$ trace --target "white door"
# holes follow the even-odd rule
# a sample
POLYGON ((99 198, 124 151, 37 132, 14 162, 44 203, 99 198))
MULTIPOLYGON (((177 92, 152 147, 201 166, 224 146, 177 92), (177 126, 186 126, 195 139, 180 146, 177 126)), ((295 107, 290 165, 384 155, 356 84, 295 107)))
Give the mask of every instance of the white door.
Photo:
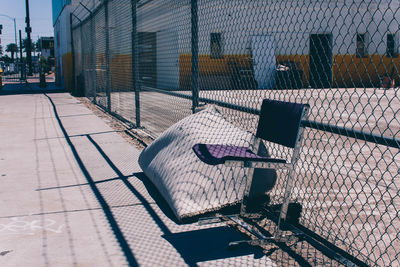
POLYGON ((252 36, 251 43, 252 53, 253 65, 255 80, 257 81, 259 89, 269 89, 275 87, 276 60, 275 55, 275 48, 274 39, 273 35, 258 35, 256 36, 252 36))
POLYGON ((179 62, 178 47, 178 37, 177 32, 173 29, 169 29, 167 30, 162 30, 157 32, 157 88, 166 89, 178 89, 179 62))

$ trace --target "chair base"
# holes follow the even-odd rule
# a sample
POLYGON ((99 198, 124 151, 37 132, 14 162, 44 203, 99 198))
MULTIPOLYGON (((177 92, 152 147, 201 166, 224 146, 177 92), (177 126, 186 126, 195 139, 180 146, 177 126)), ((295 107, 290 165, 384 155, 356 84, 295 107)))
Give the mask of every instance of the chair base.
MULTIPOLYGON (((202 225, 214 223, 226 223, 230 226, 240 227, 242 231, 244 231, 252 236, 252 239, 248 240, 241 240, 230 242, 228 245, 228 249, 236 249, 243 245, 259 246, 265 250, 264 246, 272 243, 278 246, 283 243, 287 245, 293 241, 296 243, 299 241, 306 241, 325 255, 332 259, 334 259, 345 266, 368 266, 367 264, 361 261, 322 237, 308 229, 300 225, 292 225, 290 221, 294 219, 294 222, 298 220, 296 217, 300 207, 298 203, 291 203, 292 211, 294 213, 292 219, 287 222, 283 221, 280 228, 278 224, 279 215, 276 209, 266 210, 266 217, 276 223, 274 235, 266 235, 250 224, 244 221, 243 215, 225 215, 217 214, 213 217, 203 218, 199 219, 199 224, 202 225)), ((249 219, 246 215, 244 219, 249 219)))
MULTIPOLYGON (((289 241, 291 237, 300 236, 295 233, 285 234, 279 229, 277 227, 274 236, 266 236, 259 230, 243 220, 243 218, 239 215, 225 215, 217 214, 212 217, 207 217, 199 219, 198 224, 203 225, 226 222, 228 225, 235 226, 239 227, 252 236, 253 238, 249 240, 242 240, 230 242, 228 245, 228 248, 232 249, 245 244, 249 245, 256 246, 264 245, 270 243, 285 242, 289 241)), ((246 218, 249 219, 248 214, 246 214, 246 218)), ((257 214, 252 214, 255 216, 257 214)))

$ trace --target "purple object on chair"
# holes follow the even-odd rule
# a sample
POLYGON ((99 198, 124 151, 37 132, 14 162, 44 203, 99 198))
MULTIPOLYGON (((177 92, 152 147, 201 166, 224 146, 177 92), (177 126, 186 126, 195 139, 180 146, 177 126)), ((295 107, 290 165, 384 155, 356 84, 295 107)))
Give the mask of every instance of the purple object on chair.
POLYGON ((237 146, 216 144, 196 144, 192 147, 197 156, 204 162, 210 165, 216 165, 226 163, 224 162, 228 160, 249 161, 272 162, 281 163, 285 163, 286 161, 282 159, 276 159, 265 157, 259 156, 252 152, 249 148, 237 146))

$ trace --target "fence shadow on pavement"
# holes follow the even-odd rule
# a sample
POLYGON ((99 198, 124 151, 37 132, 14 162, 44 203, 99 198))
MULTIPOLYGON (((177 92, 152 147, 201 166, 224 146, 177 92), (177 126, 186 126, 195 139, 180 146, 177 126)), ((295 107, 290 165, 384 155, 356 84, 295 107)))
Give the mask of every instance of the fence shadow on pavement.
POLYGON ((261 249, 254 247, 245 247, 232 251, 228 250, 225 241, 242 239, 239 233, 227 227, 204 229, 194 224, 179 225, 175 217, 165 201, 143 173, 134 173, 128 176, 118 167, 118 163, 102 148, 100 143, 89 133, 81 136, 89 142, 105 162, 104 166, 112 169, 116 176, 111 179, 96 180, 89 166, 85 166, 85 159, 79 155, 79 148, 75 146, 64 126, 57 112, 57 108, 50 97, 46 95, 52 104, 57 121, 77 163, 101 208, 129 266, 147 265, 148 261, 153 261, 156 253, 160 258, 163 253, 170 253, 171 245, 176 256, 168 254, 172 261, 183 261, 190 266, 197 266, 197 263, 210 260, 222 260, 226 259, 248 261, 247 265, 252 265, 253 260, 267 260, 261 249), (124 205, 125 197, 129 197, 134 196, 139 202, 129 205, 124 205), (148 231, 154 235, 144 237, 145 243, 138 240, 137 231, 144 235, 148 231), (153 251, 146 249, 148 243, 159 249, 153 251), (144 188, 138 188, 135 180, 143 182, 144 188), (115 189, 115 181, 120 182, 123 186, 115 189), (119 191, 108 195, 108 192, 116 189, 119 191), (124 189, 130 196, 123 195, 124 189), (152 199, 150 199, 144 195, 148 193, 152 199))
MULTIPOLYGON (((141 191, 135 187, 102 149, 89 134, 87 137, 107 163, 114 171, 118 177, 135 197, 139 199, 141 204, 162 232, 162 237, 172 245, 189 266, 197 266, 197 263, 201 262, 231 258, 250 255, 256 259, 271 255, 279 249, 279 253, 276 253, 271 257, 273 261, 278 259, 285 262, 290 266, 312 266, 299 252, 284 244, 273 244, 271 249, 264 251, 260 247, 244 246, 237 248, 233 250, 229 250, 227 245, 230 241, 241 240, 245 237, 236 231, 228 227, 218 227, 177 232, 171 230, 168 224, 192 224, 196 222, 199 217, 194 217, 179 222, 166 202, 154 185, 150 181, 142 172, 131 174, 143 183, 146 190, 154 201, 156 205, 167 218, 164 217, 157 213, 155 205, 147 200, 141 191), (286 254, 283 257, 280 253, 286 254)), ((125 224, 129 221, 141 219, 136 216, 124 214, 115 218, 116 222, 121 221, 125 224)), ((239 205, 223 208, 220 212, 224 214, 229 214, 238 209, 239 205)), ((126 240, 130 243, 129 234, 126 240)), ((308 250, 316 250, 310 246, 308 250)))
MULTIPOLYGON (((249 246, 233 250, 227 250, 227 240, 241 240, 243 237, 232 229, 225 227, 221 227, 206 229, 197 229, 192 231, 188 231, 175 233, 171 231, 166 222, 156 211, 154 205, 147 200, 137 188, 133 185, 95 141, 88 135, 87 137, 108 164, 114 171, 123 183, 135 197, 139 199, 141 204, 152 219, 163 233, 162 237, 170 243, 177 251, 186 263, 190 266, 197 266, 196 263, 205 261, 229 258, 247 255, 254 255, 254 258, 262 258, 264 255, 261 249, 249 246)), ((167 218, 175 224, 179 223, 168 205, 155 187, 143 173, 134 173, 133 175, 143 183, 147 191, 154 200, 157 206, 167 218)), ((129 218, 114 218, 118 221, 136 220, 141 218, 129 214, 129 218)), ((184 223, 193 223, 193 219, 184 221, 184 223)))

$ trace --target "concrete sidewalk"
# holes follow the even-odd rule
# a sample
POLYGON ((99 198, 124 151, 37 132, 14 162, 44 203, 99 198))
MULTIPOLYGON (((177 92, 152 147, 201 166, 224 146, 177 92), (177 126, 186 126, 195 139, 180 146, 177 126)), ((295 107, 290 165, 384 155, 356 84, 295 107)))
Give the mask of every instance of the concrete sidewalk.
POLYGON ((206 226, 201 227, 196 224, 179 225, 154 188, 143 174, 137 162, 140 151, 128 142, 75 98, 66 93, 2 95, 0 101, 0 266, 173 266, 274 266, 273 262, 256 248, 246 247, 231 251, 227 249, 227 242, 243 238, 237 232, 222 225, 206 226))

